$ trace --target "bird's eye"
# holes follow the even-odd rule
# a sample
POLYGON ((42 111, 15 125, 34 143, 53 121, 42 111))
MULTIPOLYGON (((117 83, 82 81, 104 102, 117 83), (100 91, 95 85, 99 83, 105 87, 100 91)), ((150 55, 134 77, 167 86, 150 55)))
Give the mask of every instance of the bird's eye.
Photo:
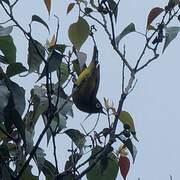
POLYGON ((96 103, 96 106, 97 108, 101 108, 101 104, 100 103, 96 103))

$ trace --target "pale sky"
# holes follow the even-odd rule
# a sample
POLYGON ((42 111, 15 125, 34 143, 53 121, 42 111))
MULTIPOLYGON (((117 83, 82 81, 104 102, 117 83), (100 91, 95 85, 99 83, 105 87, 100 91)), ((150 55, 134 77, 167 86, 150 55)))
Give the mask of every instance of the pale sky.
MULTIPOLYGON (((131 162, 131 167, 128 175, 127 180, 137 180, 138 176, 142 180, 169 180, 170 173, 174 180, 180 179, 179 162, 180 143, 178 139, 179 135, 179 127, 180 123, 179 115, 180 107, 179 103, 180 99, 180 94, 179 69, 180 65, 179 56, 180 35, 170 44, 163 55, 157 60, 138 74, 137 77, 138 81, 132 93, 126 99, 123 109, 129 112, 134 119, 139 143, 135 142, 138 152, 135 163, 132 166, 132 160, 130 156, 131 162)), ((15 16, 19 22, 26 28, 28 28, 28 23, 31 19, 31 15, 36 14, 43 18, 48 23, 50 27, 53 26, 52 33, 56 31, 56 19, 52 17, 55 14, 60 17, 60 24, 59 43, 69 43, 67 35, 67 30, 70 24, 76 21, 77 15, 75 9, 66 17, 66 10, 68 3, 73 1, 66 1, 52 0, 52 16, 49 18, 45 7, 43 1, 31 0, 20 0, 15 11, 15 16)), ((99 48, 99 60, 101 64, 101 79, 98 97, 103 103, 103 97, 109 98, 117 105, 121 91, 121 62, 119 58, 114 52, 109 44, 107 36, 103 34, 103 30, 98 30, 96 35, 99 48)), ((136 25, 136 29, 141 32, 145 31, 147 15, 152 8, 158 6, 163 7, 167 4, 167 0, 155 1, 137 1, 139 0, 129 1, 121 0, 117 25, 116 30, 120 33, 128 24, 132 22, 136 25)), ((135 62, 143 46, 143 37, 133 33, 124 39, 121 45, 125 43, 127 58, 129 58, 131 63, 135 62)), ((26 61, 27 55, 26 53, 27 43, 23 35, 18 30, 13 35, 18 51, 18 61, 26 61)), ((70 146, 70 141, 68 137, 64 135, 57 136, 58 154, 60 163, 67 160, 67 150, 70 146)), ((74 119, 68 118, 68 128, 80 128, 80 124, 86 115, 78 110, 74 108, 74 119)), ((34 23, 35 30, 33 32, 34 36, 43 43, 50 37, 44 27, 34 23)), ((44 146, 46 143, 46 137, 40 146, 47 150, 47 158, 53 160, 53 155, 52 150, 49 145, 48 150, 44 146)), ((27 88, 27 94, 29 97, 29 91, 34 85, 30 84, 27 77, 24 81, 22 78, 20 83, 27 88)), ((91 58, 92 44, 88 42, 81 49, 88 54, 91 58)), ((104 128, 105 115, 102 117, 97 128, 100 129, 104 128)), ((94 116, 93 116, 86 121, 84 126, 88 127, 94 116)), ((34 83, 37 77, 31 76, 31 82, 34 83)), ((38 122, 37 129, 41 129, 42 123, 38 122)), ((63 170, 62 164, 59 170, 63 170)), ((117 178, 120 179, 120 173, 117 178)), ((173 25, 179 26, 178 23, 173 25)))

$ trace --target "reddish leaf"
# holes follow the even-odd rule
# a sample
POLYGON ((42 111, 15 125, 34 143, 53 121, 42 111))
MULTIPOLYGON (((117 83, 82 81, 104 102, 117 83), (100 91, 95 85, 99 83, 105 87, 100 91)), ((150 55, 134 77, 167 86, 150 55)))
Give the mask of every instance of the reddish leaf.
POLYGON ((123 156, 121 155, 119 159, 119 165, 121 173, 122 177, 123 175, 124 180, 126 180, 127 175, 129 171, 130 166, 130 162, 128 158, 129 157, 123 156))
POLYGON ((67 14, 72 10, 75 4, 76 3, 70 3, 67 8, 67 14))
POLYGON ((44 2, 48 11, 48 12, 50 16, 51 6, 51 0, 44 0, 44 2))
POLYGON ((152 9, 151 10, 148 16, 147 24, 146 29, 148 30, 150 25, 154 19, 164 11, 164 9, 159 7, 156 7, 152 9))

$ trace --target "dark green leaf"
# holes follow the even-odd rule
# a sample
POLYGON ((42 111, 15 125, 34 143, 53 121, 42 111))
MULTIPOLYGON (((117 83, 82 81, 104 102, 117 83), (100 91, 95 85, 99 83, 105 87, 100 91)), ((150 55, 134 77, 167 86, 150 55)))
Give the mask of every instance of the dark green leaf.
POLYGON ((32 174, 31 169, 32 171, 32 166, 29 165, 24 172, 21 178, 19 179, 22 180, 39 180, 39 177, 32 174))
MULTIPOLYGON (((75 178, 73 174, 69 173, 61 173, 63 174, 59 174, 56 178, 55 180, 74 180, 75 178)), ((81 180, 80 178, 79 180, 81 180)))
POLYGON ((81 72, 80 65, 78 59, 72 61, 73 65, 73 69, 76 73, 78 76, 79 76, 81 72))
POLYGON ((87 7, 84 9, 86 14, 89 14, 94 11, 90 8, 88 7, 87 7))
POLYGON ((168 5, 169 6, 172 8, 173 8, 177 5, 179 4, 179 0, 169 0, 168 5))
POLYGON ((59 68, 62 61, 62 59, 64 56, 56 51, 53 51, 51 55, 48 59, 48 62, 45 66, 40 76, 37 81, 38 81, 47 75, 47 73, 51 73, 57 70, 59 69, 57 68, 59 68))
POLYGON ((0 26, 0 37, 5 36, 11 35, 9 34, 12 32, 13 28, 13 26, 9 26, 4 28, 5 27, 0 26))
POLYGON ((117 21, 118 10, 118 6, 116 2, 113 0, 109 0, 107 1, 110 8, 115 18, 115 21, 117 21))
POLYGON ((9 150, 7 146, 8 145, 3 144, 1 145, 0 146, 0 160, 2 157, 2 161, 3 159, 6 160, 10 157, 9 150))
POLYGON ((134 162, 137 154, 137 150, 133 143, 132 143, 131 139, 127 138, 129 139, 122 140, 122 141, 126 147, 127 147, 131 154, 133 159, 133 163, 134 162))
POLYGON ((28 129, 30 130, 34 129, 34 127, 40 115, 47 110, 48 106, 48 100, 46 96, 45 97, 46 91, 43 87, 35 86, 34 89, 31 90, 31 97, 33 104, 33 109, 34 109, 31 116, 26 120, 26 121, 28 125, 28 129))
POLYGON ((66 80, 67 80, 69 76, 69 72, 68 65, 65 63, 63 61, 60 65, 60 74, 59 76, 59 71, 57 71, 57 76, 60 82, 60 85, 63 85, 66 80))
POLYGON ((67 161, 66 162, 65 166, 65 170, 67 170, 76 166, 77 163, 82 156, 83 155, 77 154, 79 153, 74 153, 74 154, 69 156, 69 160, 67 161))
MULTIPOLYGON (((90 170, 87 174, 87 179, 90 180, 115 180, 117 176, 118 172, 119 169, 117 160, 115 156, 111 151, 110 153, 95 165, 92 170, 90 170), (105 164, 102 163, 104 162, 105 164)), ((102 149, 102 148, 98 146, 94 148, 92 152, 92 156, 98 152, 102 149)), ((94 158, 92 158, 92 160, 88 163, 90 164, 92 163, 94 158)))
POLYGON ((49 180, 54 179, 56 170, 55 166, 50 162, 47 160, 45 160, 42 168, 42 171, 46 178, 46 180, 49 179, 49 180))
MULTIPOLYGON (((51 132, 52 129, 53 133, 54 131, 59 132, 63 129, 66 128, 67 120, 67 118, 61 115, 61 117, 58 113, 56 114, 55 115, 51 123, 50 128, 51 126, 51 131, 50 129, 48 129, 46 133, 47 137, 47 146, 49 143, 50 139, 52 135, 52 132, 51 132)), ((45 125, 47 124, 47 120, 45 116, 43 116, 44 123, 45 125)))
POLYGON ((44 58, 45 56, 45 49, 38 41, 34 40, 29 40, 28 55, 28 60, 29 72, 39 72, 39 68, 43 60, 42 57, 44 58))
POLYGON ((93 8, 97 9, 98 7, 95 5, 94 0, 90 0, 90 3, 93 8))
POLYGON ((10 80, 7 80, 6 82, 6 86, 7 86, 9 90, 12 94, 14 102, 15 108, 19 113, 21 115, 22 115, 25 109, 25 92, 24 88, 21 87, 16 83, 10 80))
POLYGON ((44 165, 45 159, 46 154, 45 154, 43 149, 39 147, 37 149, 34 158, 35 156, 35 161, 39 170, 40 173, 44 165))
POLYGON ((168 46, 171 42, 172 41, 176 38, 177 35, 180 30, 180 27, 166 27, 165 30, 165 43, 163 49, 163 53, 164 51, 168 46))
POLYGON ((32 21, 38 22, 45 26, 47 29, 49 33, 50 33, 50 32, 49 28, 47 24, 43 19, 36 15, 33 15, 32 17, 32 21))
POLYGON ((13 96, 11 95, 10 95, 8 104, 5 108, 4 111, 5 125, 8 132, 11 132, 12 130, 12 125, 16 125, 15 126, 21 135, 21 136, 25 143, 25 127, 24 122, 23 122, 21 117, 18 111, 15 109, 14 104, 13 96))
MULTIPOLYGON (((68 102, 66 99, 59 97, 58 100, 57 107, 57 111, 59 114, 59 118, 61 118, 61 116, 67 117, 66 116, 68 115, 72 117, 73 117, 72 105, 73 105, 72 101, 68 100, 68 102)), ((53 106, 54 105, 56 105, 57 100, 57 96, 53 96, 52 99, 53 106)))
POLYGON ((0 122, 4 121, 4 117, 3 112, 5 107, 7 106, 10 94, 10 92, 7 87, 4 81, 2 79, 0 82, 0 122))
POLYGON ((84 18, 80 17, 77 22, 70 25, 68 32, 69 38, 72 43, 75 47, 75 48, 79 50, 88 37, 89 35, 89 26, 87 22, 84 18))
MULTIPOLYGON (((4 133, 4 132, 0 130, 0 141, 8 139, 7 138, 7 137, 4 133)), ((4 130, 5 132, 6 130, 5 125, 1 123, 0 124, 0 129, 4 130)))
POLYGON ((63 132, 68 135, 79 149, 82 149, 84 147, 86 139, 85 141, 85 135, 80 132, 80 131, 73 129, 69 129, 63 132))
POLYGON ((33 148, 33 143, 34 131, 32 132, 26 129, 25 131, 26 143, 26 153, 29 154, 33 148))
POLYGON ((27 69, 21 64, 23 63, 13 63, 11 64, 7 67, 6 74, 8 77, 12 77, 13 76, 21 73, 27 71, 27 69))
POLYGON ((135 31, 135 27, 134 23, 130 23, 120 34, 116 37, 116 41, 117 47, 119 44, 120 40, 128 34, 135 31))
POLYGON ((1 163, 0 166, 0 175, 3 177, 0 179, 5 180, 12 180, 11 173, 13 175, 14 174, 11 168, 6 166, 5 165, 1 163))
POLYGON ((65 50, 68 46, 64 44, 56 44, 55 47, 56 50, 63 54, 65 50))
POLYGON ((16 60, 16 48, 14 44, 13 39, 9 34, 8 36, 4 36, 0 37, 0 49, 4 55, 6 59, 6 63, 10 64, 15 62, 16 60))

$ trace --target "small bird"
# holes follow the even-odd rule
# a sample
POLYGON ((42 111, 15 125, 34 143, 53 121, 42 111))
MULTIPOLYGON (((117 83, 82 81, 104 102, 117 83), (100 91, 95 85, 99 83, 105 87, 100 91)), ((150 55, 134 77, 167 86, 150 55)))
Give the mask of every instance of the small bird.
POLYGON ((91 62, 88 67, 81 72, 77 79, 74 83, 72 96, 74 104, 75 104, 78 109, 82 111, 90 114, 95 113, 102 113, 106 114, 103 112, 103 108, 100 102, 96 97, 99 85, 100 77, 100 66, 98 63, 98 51, 96 46, 94 46, 94 48, 93 57, 91 62))

